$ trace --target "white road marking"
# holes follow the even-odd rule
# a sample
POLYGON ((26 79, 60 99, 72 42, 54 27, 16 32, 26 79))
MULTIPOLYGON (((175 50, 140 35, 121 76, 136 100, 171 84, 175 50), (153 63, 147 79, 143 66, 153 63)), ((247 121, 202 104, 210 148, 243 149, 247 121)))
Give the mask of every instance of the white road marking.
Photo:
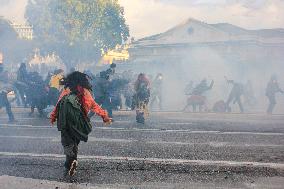
MULTIPOLYGON (((246 132, 234 131, 230 132, 216 131, 209 131, 196 130, 184 129, 150 129, 130 128, 124 128, 104 127, 96 127, 97 126, 93 127, 94 132, 96 130, 116 131, 123 132, 152 132, 169 133, 173 132, 177 133, 181 133, 206 134, 227 135, 256 135, 275 136, 284 136, 284 133, 280 133, 262 132, 246 132)), ((57 127, 55 126, 42 126, 24 125, 4 124, 0 124, 0 129, 57 129, 57 127)))
POLYGON ((56 138, 57 137, 51 137, 37 136, 24 136, 18 135, 14 136, 10 136, 6 135, 8 136, 0 136, 0 138, 9 138, 14 139, 12 138, 19 139, 48 139, 52 140, 56 138))
MULTIPOLYGON (((128 157, 124 157, 102 156, 80 155, 79 155, 78 159, 85 160, 92 160, 92 159, 108 161, 141 161, 147 163, 169 164, 173 164, 175 165, 180 164, 203 165, 207 165, 228 166, 236 166, 257 167, 264 167, 280 169, 284 169, 284 164, 280 163, 270 163, 252 162, 248 162, 226 161, 221 161, 201 160, 197 160, 177 159, 173 159, 151 158, 144 158, 128 157)), ((62 154, 47 154, 25 153, 3 152, 0 152, 0 156, 11 156, 18 157, 16 156, 27 157, 31 157, 50 158, 60 158, 62 159, 66 157, 62 154)))
MULTIPOLYGON (((169 146, 167 145, 187 146, 202 145, 206 145, 217 148, 220 147, 283 147, 283 145, 269 144, 263 144, 259 143, 255 144, 245 144, 232 142, 216 142, 196 143, 188 142, 170 141, 152 140, 148 140, 128 139, 121 139, 105 138, 101 138, 93 137, 89 136, 88 141, 89 142, 96 142, 117 143, 142 143, 148 145, 146 144, 164 145, 169 146)), ((54 137, 34 136, 1 136, 0 134, 0 140, 1 138, 16 139, 26 139, 45 140, 49 140, 52 142, 60 142, 62 138, 58 137, 54 137)))

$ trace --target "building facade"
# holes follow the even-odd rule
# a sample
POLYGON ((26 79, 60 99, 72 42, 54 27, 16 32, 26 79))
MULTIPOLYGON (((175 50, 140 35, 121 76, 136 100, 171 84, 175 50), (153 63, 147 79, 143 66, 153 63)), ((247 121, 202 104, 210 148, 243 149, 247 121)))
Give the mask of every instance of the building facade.
POLYGON ((17 33, 19 38, 21 39, 28 40, 32 40, 34 36, 33 35, 33 27, 29 25, 25 24, 21 24, 11 23, 11 26, 14 28, 17 33))

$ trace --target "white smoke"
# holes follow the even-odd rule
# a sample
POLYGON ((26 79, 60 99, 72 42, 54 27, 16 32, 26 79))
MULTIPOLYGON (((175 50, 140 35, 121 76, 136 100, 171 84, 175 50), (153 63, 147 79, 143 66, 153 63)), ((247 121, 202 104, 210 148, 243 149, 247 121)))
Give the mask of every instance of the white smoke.
POLYGON ((6 19, 10 20, 10 21, 19 23, 23 23, 25 22, 24 13, 25 15, 25 10, 28 0, 0 0, 0 16, 2 16, 6 19))

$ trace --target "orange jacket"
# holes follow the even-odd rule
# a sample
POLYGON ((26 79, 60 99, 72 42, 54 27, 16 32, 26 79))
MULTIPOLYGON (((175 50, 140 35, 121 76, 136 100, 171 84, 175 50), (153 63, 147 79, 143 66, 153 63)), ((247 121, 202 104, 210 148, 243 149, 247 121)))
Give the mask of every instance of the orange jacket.
MULTIPOLYGON (((89 90, 85 89, 84 90, 84 94, 82 100, 84 105, 84 109, 86 113, 86 114, 90 111, 91 111, 102 117, 104 122, 107 122, 111 119, 108 117, 108 113, 104 110, 96 103, 89 90)), ((51 114, 51 117, 50 117, 52 125, 57 119, 57 110, 56 106, 51 114)), ((61 93, 57 103, 66 95, 70 94, 70 90, 67 88, 68 89, 64 89, 61 93)))

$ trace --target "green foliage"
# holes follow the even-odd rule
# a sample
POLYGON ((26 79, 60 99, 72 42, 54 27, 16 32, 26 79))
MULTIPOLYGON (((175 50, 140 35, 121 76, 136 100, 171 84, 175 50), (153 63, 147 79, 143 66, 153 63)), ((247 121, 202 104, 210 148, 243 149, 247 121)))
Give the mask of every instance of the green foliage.
POLYGON ((121 44, 129 38, 129 29, 125 22, 124 13, 123 8, 119 5, 117 0, 29 0, 25 16, 29 23, 33 25, 35 33, 40 43, 44 44, 43 48, 47 50, 56 49, 60 56, 66 61, 74 60, 79 61, 97 60, 101 49, 105 49, 114 48, 117 44, 121 44))

